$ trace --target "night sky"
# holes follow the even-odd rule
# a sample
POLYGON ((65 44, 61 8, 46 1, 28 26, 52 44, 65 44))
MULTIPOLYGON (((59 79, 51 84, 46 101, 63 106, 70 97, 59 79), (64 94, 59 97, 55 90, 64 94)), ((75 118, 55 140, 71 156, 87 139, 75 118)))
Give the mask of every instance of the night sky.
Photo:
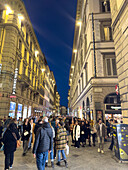
POLYGON ((43 53, 44 53, 47 61, 50 68, 53 72, 56 80, 57 85, 57 89, 60 95, 61 101, 61 105, 67 106, 68 100, 67 100, 69 85, 68 87, 69 74, 72 52, 73 42, 75 23, 76 12, 77 0, 23 0, 25 4, 28 13, 34 29, 41 48, 43 53))

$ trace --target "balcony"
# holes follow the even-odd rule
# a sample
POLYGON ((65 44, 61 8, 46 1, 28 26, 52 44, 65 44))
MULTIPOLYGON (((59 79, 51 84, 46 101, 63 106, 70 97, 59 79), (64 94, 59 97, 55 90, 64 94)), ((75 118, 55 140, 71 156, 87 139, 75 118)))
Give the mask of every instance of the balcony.
POLYGON ((23 74, 18 76, 19 80, 19 83, 20 81, 22 85, 26 88, 30 86, 31 82, 31 80, 29 79, 30 78, 23 74))

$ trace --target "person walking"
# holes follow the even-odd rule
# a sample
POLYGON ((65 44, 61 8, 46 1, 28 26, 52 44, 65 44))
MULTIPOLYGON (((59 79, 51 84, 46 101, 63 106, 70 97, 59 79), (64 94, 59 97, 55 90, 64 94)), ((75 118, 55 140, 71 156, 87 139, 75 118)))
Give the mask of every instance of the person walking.
POLYGON ((48 119, 49 118, 45 117, 44 116, 43 123, 42 127, 39 128, 36 134, 33 150, 33 157, 36 158, 36 162, 38 170, 45 170, 45 164, 48 151, 50 153, 52 149, 53 145, 53 136, 52 127, 51 129, 49 122, 48 124, 48 119))
POLYGON ((55 124, 55 134, 54 147, 54 159, 56 159, 56 142, 57 130, 59 129, 58 122, 59 124, 59 119, 56 119, 55 124))
POLYGON ((86 134, 85 122, 83 121, 81 122, 80 133, 80 142, 82 143, 82 147, 85 147, 85 132, 86 134))
POLYGON ((23 156, 25 156, 28 150, 28 145, 30 134, 31 127, 29 122, 28 118, 24 120, 23 129, 23 133, 22 137, 23 143, 23 156))
POLYGON ((77 122, 76 120, 75 125, 73 129, 73 139, 75 142, 75 147, 78 148, 80 147, 80 126, 78 124, 78 120, 77 122))
MULTIPOLYGON (((53 150, 53 146, 50 153, 51 165, 51 167, 54 168, 54 161, 53 150)), ((51 129, 52 127, 53 137, 53 141, 55 138, 55 132, 53 127, 52 126, 50 120, 49 122, 51 129)), ((47 153, 45 166, 46 168, 48 165, 48 151, 47 153)))
POLYGON ((28 149, 31 149, 31 143, 35 144, 34 143, 34 138, 35 140, 34 133, 35 123, 33 123, 33 119, 29 119, 31 120, 29 122, 31 127, 29 140, 28 149))
POLYGON ((12 168, 14 157, 14 152, 16 151, 17 145, 17 140, 21 139, 20 138, 20 137, 17 127, 15 123, 11 121, 7 128, 7 129, 4 134, 3 137, 4 148, 5 160, 5 170, 9 170, 7 169, 12 168))
POLYGON ((97 125, 97 130, 98 144, 98 153, 101 153, 99 152, 104 153, 104 146, 105 132, 105 124, 101 122, 103 121, 100 119, 99 118, 99 123, 97 125))
POLYGON ((2 146, 2 138, 3 128, 2 121, 0 119, 0 149, 2 146))
POLYGON ((66 149, 67 140, 67 136, 66 129, 64 127, 64 122, 62 121, 58 123, 59 128, 58 128, 57 132, 56 141, 56 148, 58 152, 58 160, 57 165, 60 166, 61 156, 62 153, 62 157, 65 163, 65 167, 67 168, 68 166, 64 150, 66 149))

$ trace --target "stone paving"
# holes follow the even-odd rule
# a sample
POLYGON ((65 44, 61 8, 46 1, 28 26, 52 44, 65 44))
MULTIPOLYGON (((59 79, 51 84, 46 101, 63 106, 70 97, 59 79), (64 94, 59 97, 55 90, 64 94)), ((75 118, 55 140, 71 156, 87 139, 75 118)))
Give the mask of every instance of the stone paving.
MULTIPOLYGON (((124 163, 123 164, 119 163, 115 160, 114 154, 110 151, 108 149, 110 143, 106 141, 105 146, 105 154, 97 153, 97 147, 91 147, 87 146, 83 148, 84 147, 78 148, 80 149, 75 148, 72 146, 70 146, 70 153, 68 157, 67 156, 68 162, 68 169, 71 170, 128 170, 128 164, 124 163)), ((28 151, 27 155, 24 157, 22 157, 22 148, 19 148, 15 153, 15 159, 14 161, 13 170, 34 170, 38 169, 36 167, 35 159, 34 159, 32 154, 31 151, 28 151)), ((3 152, 0 152, 0 170, 4 170, 4 156, 3 152)), ((61 167, 55 166, 55 168, 53 169, 60 170, 66 169, 64 165, 64 162, 62 162, 61 165, 61 167)), ((52 168, 50 166, 51 164, 49 160, 49 167, 45 169, 48 170, 52 170, 52 168)))

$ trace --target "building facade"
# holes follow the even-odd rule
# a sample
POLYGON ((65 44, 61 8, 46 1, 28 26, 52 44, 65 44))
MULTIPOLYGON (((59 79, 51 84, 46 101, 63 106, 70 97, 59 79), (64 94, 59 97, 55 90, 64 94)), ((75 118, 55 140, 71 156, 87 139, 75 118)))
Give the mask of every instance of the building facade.
POLYGON ((116 57, 117 69, 118 76, 119 82, 119 86, 121 98, 122 111, 123 117, 123 121, 124 123, 128 123, 128 47, 127 49, 128 43, 128 0, 110 0, 111 6, 111 10, 112 16, 111 14, 112 20, 113 38, 114 40, 116 57))
POLYGON ((23 119, 32 114, 40 114, 42 115, 51 114, 53 110, 54 96, 54 89, 56 82, 53 74, 50 70, 45 57, 41 50, 35 34, 30 20, 26 10, 24 4, 21 0, 0 0, 0 116, 7 116, 9 115, 13 117, 23 117, 23 119))
POLYGON ((87 119, 92 119, 96 122, 101 117, 104 121, 107 117, 111 118, 115 116, 120 117, 121 113, 120 95, 116 93, 115 86, 118 86, 118 79, 117 75, 116 62, 115 51, 112 33, 111 24, 110 2, 107 0, 104 4, 104 0, 78 0, 77 5, 76 21, 75 28, 73 48, 72 56, 70 73, 69 82, 70 89, 68 93, 68 102, 69 100, 68 106, 73 115, 81 118, 85 117, 87 119))

